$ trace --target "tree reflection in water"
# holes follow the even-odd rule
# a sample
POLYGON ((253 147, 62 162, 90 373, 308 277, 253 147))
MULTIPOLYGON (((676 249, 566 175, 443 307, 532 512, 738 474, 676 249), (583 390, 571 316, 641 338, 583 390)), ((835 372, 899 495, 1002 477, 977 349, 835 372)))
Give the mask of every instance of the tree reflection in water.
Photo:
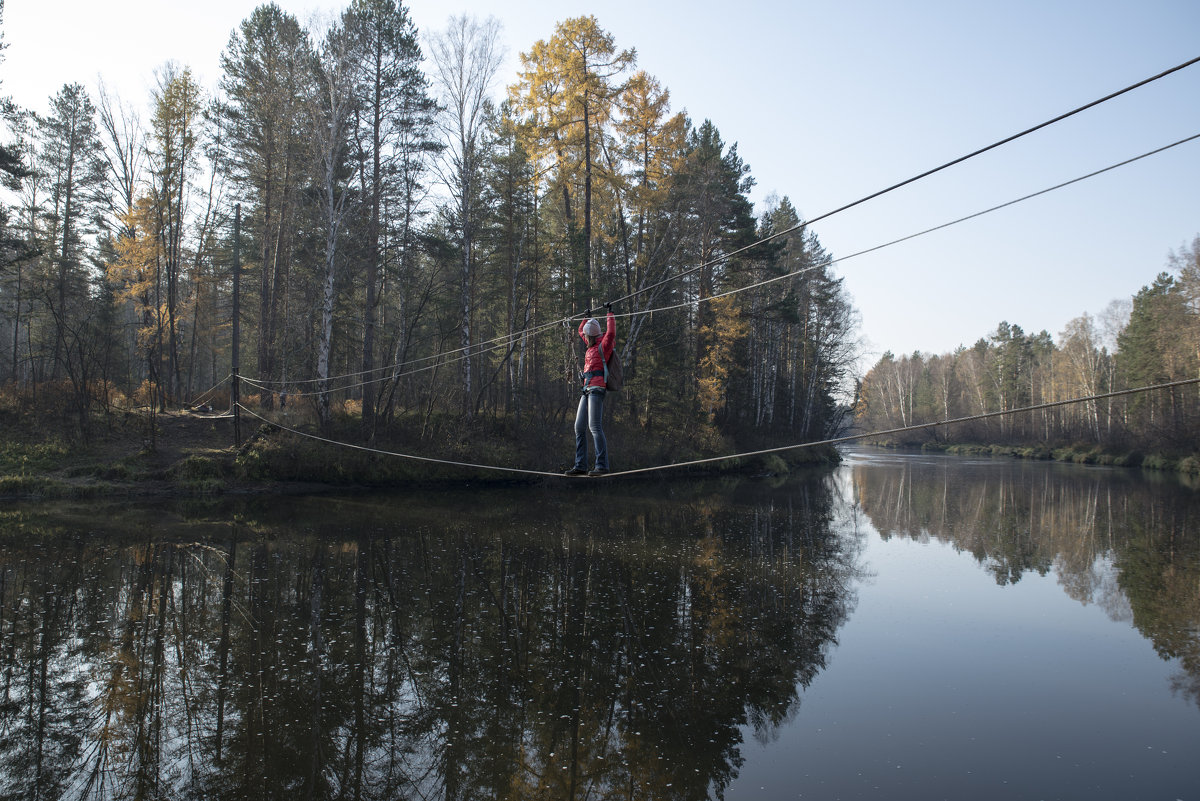
POLYGON ((817 675, 852 603, 858 540, 832 531, 833 483, 823 476, 752 500, 716 492, 668 502, 598 493, 551 495, 536 490, 435 499, 345 500, 319 499, 164 513, 162 509, 130 511, 99 532, 97 518, 19 510, 0 521, 0 792, 18 798, 201 798, 698 799, 720 797, 739 769, 743 725, 765 738, 797 711, 800 691, 817 675))
POLYGON ((1083 603, 1097 603, 1115 620, 1129 620, 1165 659, 1179 659, 1180 669, 1171 686, 1200 707, 1200 533, 1194 523, 1200 519, 1200 495, 1193 489, 1172 485, 1169 477, 1147 477, 1124 469, 1091 470, 1006 460, 976 465, 963 460, 937 459, 927 462, 903 461, 893 465, 865 464, 853 468, 854 494, 881 537, 934 538, 971 554, 1002 584, 1017 582, 1029 570, 1045 575, 1052 569, 1067 595, 1083 603))

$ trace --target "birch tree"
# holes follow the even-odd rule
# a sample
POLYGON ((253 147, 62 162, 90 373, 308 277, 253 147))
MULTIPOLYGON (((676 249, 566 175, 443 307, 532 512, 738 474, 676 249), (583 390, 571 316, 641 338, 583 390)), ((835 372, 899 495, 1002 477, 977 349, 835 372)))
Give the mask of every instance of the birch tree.
MULTIPOLYGON (((1098 394, 1102 385, 1103 354, 1098 346, 1095 326, 1092 316, 1085 314, 1068 322, 1060 336, 1059 351, 1064 356, 1071 380, 1068 391, 1073 396, 1089 396, 1098 394)), ((1098 442, 1101 435, 1097 401, 1088 399, 1085 408, 1085 417, 1091 434, 1098 442)))
MULTIPOLYGON (((105 178, 110 212, 116 220, 132 211, 134 206, 136 191, 145 162, 145 136, 138 113, 118 97, 110 95, 102 82, 99 91, 100 102, 98 110, 103 146, 102 158, 105 166, 105 178)), ((120 231, 121 227, 118 221, 113 227, 120 231)))
POLYGON ((318 157, 319 199, 324 237, 324 254, 317 361, 317 376, 319 381, 318 416, 322 427, 328 431, 332 423, 330 400, 330 358, 333 344, 335 287, 339 260, 338 243, 351 192, 348 180, 347 158, 356 86, 353 42, 343 27, 335 26, 329 30, 320 48, 316 70, 317 88, 309 100, 309 119, 313 151, 318 157))
POLYGON ((438 124, 447 145, 438 172, 451 195, 450 223, 457 235, 460 261, 459 300, 461 343, 464 355, 461 373, 464 415, 469 419, 473 416, 475 405, 472 399, 472 301, 476 255, 476 235, 484 210, 481 203, 487 147, 486 123, 491 104, 489 95, 503 55, 498 43, 499 23, 492 17, 481 23, 464 15, 451 18, 445 32, 431 38, 431 56, 435 65, 433 81, 443 107, 438 124))

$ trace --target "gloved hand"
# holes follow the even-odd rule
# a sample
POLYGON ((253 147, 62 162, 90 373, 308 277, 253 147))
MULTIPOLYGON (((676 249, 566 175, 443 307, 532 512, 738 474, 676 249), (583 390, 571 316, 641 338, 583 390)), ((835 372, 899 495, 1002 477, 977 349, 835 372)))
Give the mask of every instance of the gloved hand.
POLYGON ((608 302, 604 304, 607 311, 607 312, 611 313, 612 311, 612 302, 608 302))

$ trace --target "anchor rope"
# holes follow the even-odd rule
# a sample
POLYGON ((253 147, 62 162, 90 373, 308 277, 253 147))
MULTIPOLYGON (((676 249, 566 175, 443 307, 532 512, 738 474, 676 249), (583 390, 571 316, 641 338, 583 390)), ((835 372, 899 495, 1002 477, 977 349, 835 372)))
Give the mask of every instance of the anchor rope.
POLYGON ((379 455, 474 469, 501 471, 510 473, 545 476, 559 476, 558 472, 532 470, 494 465, 478 464, 396 452, 334 440, 281 424, 262 415, 239 403, 238 408, 267 424, 296 435, 324 443, 379 455))
POLYGON ((214 393, 227 382, 231 380, 233 374, 228 374, 207 390, 203 392, 196 398, 189 403, 190 407, 195 407, 199 405, 207 398, 214 393))

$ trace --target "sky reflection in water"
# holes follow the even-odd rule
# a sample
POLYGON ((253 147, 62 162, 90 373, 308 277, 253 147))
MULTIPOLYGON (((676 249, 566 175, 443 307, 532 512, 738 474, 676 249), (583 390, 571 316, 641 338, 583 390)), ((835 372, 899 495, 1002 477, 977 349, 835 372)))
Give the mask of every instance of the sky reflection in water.
POLYGON ((749 756, 728 798, 776 798, 1191 798, 1200 782, 1195 756, 1200 745, 1199 643, 1200 599, 1196 493, 1129 473, 1017 462, 889 455, 850 462, 839 473, 861 499, 862 572, 869 577, 856 586, 858 602, 824 671, 804 694, 798 722, 749 756))

